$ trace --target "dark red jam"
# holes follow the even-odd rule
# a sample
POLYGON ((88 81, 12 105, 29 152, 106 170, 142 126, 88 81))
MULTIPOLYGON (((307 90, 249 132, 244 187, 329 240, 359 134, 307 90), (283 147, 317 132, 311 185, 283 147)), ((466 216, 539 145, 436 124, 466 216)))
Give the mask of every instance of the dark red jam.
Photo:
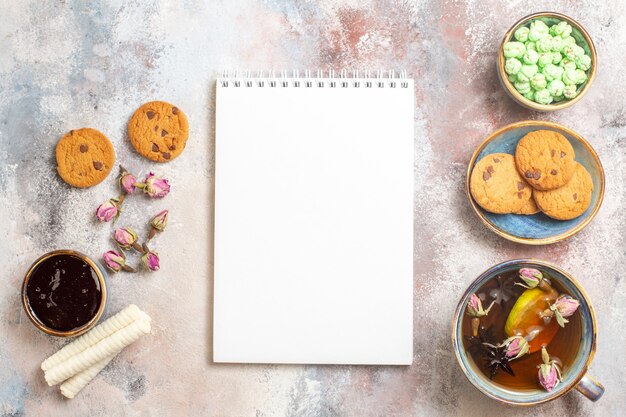
POLYGON ((101 303, 102 292, 99 280, 95 270, 86 262, 76 256, 64 254, 58 254, 50 257, 41 262, 32 272, 27 284, 26 293, 29 305, 37 319, 46 326, 57 331, 70 331, 86 324, 96 315, 101 303))

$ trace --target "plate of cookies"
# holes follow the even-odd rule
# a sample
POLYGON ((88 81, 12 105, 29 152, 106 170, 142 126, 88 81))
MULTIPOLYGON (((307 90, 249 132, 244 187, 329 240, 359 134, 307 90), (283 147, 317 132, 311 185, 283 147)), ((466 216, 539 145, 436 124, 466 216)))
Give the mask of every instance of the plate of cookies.
POLYGON ((558 124, 542 121, 523 121, 506 126, 491 134, 475 151, 469 163, 466 181, 466 192, 473 209, 485 225, 500 236, 513 241, 533 245, 550 244, 567 238, 579 232, 594 218, 602 203, 605 184, 603 167, 595 151, 585 139, 575 132, 558 124))

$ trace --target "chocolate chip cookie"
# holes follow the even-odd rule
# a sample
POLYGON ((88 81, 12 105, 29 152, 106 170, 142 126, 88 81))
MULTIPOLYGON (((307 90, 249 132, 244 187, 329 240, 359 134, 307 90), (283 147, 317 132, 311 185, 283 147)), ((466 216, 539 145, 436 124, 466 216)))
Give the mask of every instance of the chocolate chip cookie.
POLYGON ((560 220, 568 220, 576 218, 585 212, 590 205, 593 188, 592 178, 586 169, 578 163, 575 163, 575 168, 573 176, 568 183, 558 189, 546 191, 539 191, 535 190, 534 195, 535 200, 538 206, 547 216, 560 220))
POLYGON ((113 146, 107 137, 98 130, 90 128, 83 128, 69 131, 58 142, 56 148, 57 169, 59 174, 64 181, 72 186, 84 188, 98 184, 106 178, 114 165, 115 159, 115 154, 113 146))
POLYGON ((558 188, 566 184, 572 177, 576 164, 574 160, 575 154, 574 150, 567 138, 558 132, 547 130, 539 130, 526 134, 518 143, 515 155, 516 164, 519 172, 532 187, 538 190, 550 190, 558 188))
POLYGON ((186 116, 177 106, 161 101, 152 101, 144 104, 135 111, 128 124, 128 133, 132 144, 138 153, 151 160, 159 162, 167 162, 179 156, 185 147, 189 132, 188 122, 186 116))
POLYGON ((497 153, 485 156, 474 166, 470 179, 470 191, 475 201, 484 209, 490 212, 503 214, 508 213, 520 213, 524 211, 532 211, 530 200, 532 200, 532 189, 520 175, 516 168, 514 157, 508 154, 497 153))

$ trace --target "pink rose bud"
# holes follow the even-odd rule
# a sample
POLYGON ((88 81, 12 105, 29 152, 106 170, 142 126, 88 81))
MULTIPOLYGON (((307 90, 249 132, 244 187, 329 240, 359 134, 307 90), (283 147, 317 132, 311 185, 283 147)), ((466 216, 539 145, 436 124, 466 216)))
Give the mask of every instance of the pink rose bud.
POLYGON ((561 382, 561 374, 559 366, 555 361, 551 360, 549 356, 545 347, 542 347, 542 356, 544 363, 540 365, 538 373, 538 377, 540 385, 547 391, 550 392, 561 382))
POLYGON ((123 193, 130 194, 134 193, 137 190, 135 185, 137 182, 136 178, 130 173, 124 171, 120 176, 119 181, 119 186, 123 193))
POLYGON ((96 218, 101 222, 107 222, 118 217, 120 212, 119 204, 119 200, 115 198, 110 198, 107 202, 103 203, 97 208, 96 213, 96 218))
POLYGON ((166 196, 170 192, 170 188, 169 181, 164 178, 155 176, 151 171, 145 180, 144 192, 153 198, 161 198, 166 196))
POLYGON ((531 268, 522 268, 519 272, 519 277, 523 280, 525 284, 517 283, 516 284, 528 289, 535 288, 539 285, 543 278, 542 274, 539 270, 531 268))
POLYGON ((151 240, 159 232, 163 232, 167 225, 169 214, 169 210, 164 210, 152 218, 150 222, 151 228, 147 240, 151 240))
POLYGON ((551 305, 549 309, 553 311, 556 318, 558 324, 562 327, 569 322, 566 318, 572 316, 576 311, 580 305, 579 301, 567 295, 560 295, 556 300, 553 305, 551 305))
POLYGON ((468 315, 472 317, 482 317, 487 315, 492 307, 494 305, 495 301, 491 303, 491 304, 487 309, 483 309, 482 303, 480 299, 476 294, 472 294, 468 302, 466 310, 468 315))
POLYGON ((136 232, 129 227, 124 228, 119 228, 115 230, 114 235, 115 240, 121 247, 125 249, 129 249, 134 246, 137 242, 138 237, 136 232))
POLYGON ((169 211, 167 210, 163 210, 163 211, 156 215, 151 221, 151 226, 159 231, 164 231, 166 226, 167 226, 169 211))
POLYGON ((160 264, 158 254, 152 250, 148 251, 143 255, 141 259, 144 266, 147 270, 152 271, 158 271, 160 268, 160 264))
POLYGON ((512 360, 517 359, 529 352, 529 345, 527 340, 523 336, 517 335, 507 338, 501 345, 501 347, 505 347, 505 353, 508 358, 512 360))
POLYGON ((124 266, 126 264, 125 259, 122 254, 112 250, 103 253, 103 259, 107 268, 114 272, 119 272, 124 266))

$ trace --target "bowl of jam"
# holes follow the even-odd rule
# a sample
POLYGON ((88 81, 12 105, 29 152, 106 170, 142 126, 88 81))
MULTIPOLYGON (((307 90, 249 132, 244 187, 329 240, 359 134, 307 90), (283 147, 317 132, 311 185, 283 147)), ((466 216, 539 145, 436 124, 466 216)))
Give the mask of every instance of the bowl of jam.
POLYGON ((22 288, 22 301, 25 312, 36 327, 48 334, 61 337, 68 337, 77 336, 87 331, 95 325, 103 314, 107 300, 106 273, 103 268, 90 258, 78 252, 70 250, 58 250, 47 253, 35 261, 26 274, 22 288))

